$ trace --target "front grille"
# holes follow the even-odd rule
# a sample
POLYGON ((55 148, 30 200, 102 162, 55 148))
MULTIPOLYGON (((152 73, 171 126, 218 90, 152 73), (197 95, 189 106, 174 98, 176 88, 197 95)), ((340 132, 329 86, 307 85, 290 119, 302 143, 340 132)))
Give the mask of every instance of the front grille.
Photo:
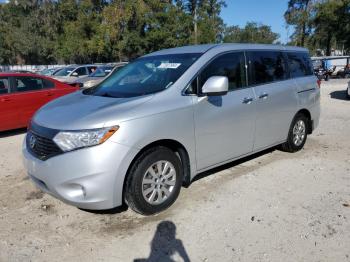
POLYGON ((28 131, 26 142, 27 143, 27 147, 32 154, 38 158, 42 160, 46 160, 52 157, 60 154, 64 152, 55 144, 55 143, 52 139, 48 138, 45 137, 31 131, 28 131))

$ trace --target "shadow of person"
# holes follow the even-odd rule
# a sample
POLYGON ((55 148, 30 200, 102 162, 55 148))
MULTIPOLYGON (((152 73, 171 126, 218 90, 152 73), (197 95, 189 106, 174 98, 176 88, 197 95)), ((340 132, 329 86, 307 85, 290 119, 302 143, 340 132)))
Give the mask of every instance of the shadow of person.
POLYGON ((142 259, 135 259, 134 262, 170 262, 175 261, 172 257, 177 253, 185 262, 189 262, 190 260, 181 240, 176 238, 176 227, 174 223, 170 221, 163 221, 158 224, 155 234, 151 243, 151 252, 148 258, 142 259))

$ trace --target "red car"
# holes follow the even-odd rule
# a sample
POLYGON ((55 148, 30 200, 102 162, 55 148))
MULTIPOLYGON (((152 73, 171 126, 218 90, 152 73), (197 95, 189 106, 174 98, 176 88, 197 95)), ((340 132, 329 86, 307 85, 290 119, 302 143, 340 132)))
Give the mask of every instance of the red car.
POLYGON ((0 73, 0 131, 2 131, 19 128, 26 127, 36 110, 48 102, 61 96, 74 92, 78 90, 78 88, 65 84, 53 79, 43 76, 34 74, 22 73, 0 73))

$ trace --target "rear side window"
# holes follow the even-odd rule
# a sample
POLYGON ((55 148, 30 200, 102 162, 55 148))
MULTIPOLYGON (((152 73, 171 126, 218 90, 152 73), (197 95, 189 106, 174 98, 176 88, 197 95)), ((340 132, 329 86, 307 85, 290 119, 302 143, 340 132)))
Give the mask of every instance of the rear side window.
POLYGON ((43 83, 43 88, 54 88, 55 86, 54 82, 51 81, 46 79, 42 79, 43 83))
POLYGON ((257 85, 276 81, 280 81, 284 80, 288 78, 288 74, 286 68, 286 63, 282 52, 266 51, 255 51, 251 52, 248 52, 248 57, 249 79, 249 85, 257 85))
POLYGON ((201 88, 209 78, 213 76, 224 76, 228 77, 229 83, 229 90, 232 90, 246 86, 245 63, 245 58, 243 52, 236 52, 234 53, 224 54, 216 58, 200 73, 199 78, 199 85, 201 88))
POLYGON ((16 91, 18 92, 22 92, 39 90, 47 88, 52 88, 54 87, 54 83, 48 80, 40 78, 34 77, 29 77, 25 76, 27 77, 15 77, 16 91))
POLYGON ((0 80, 0 95, 9 93, 10 88, 9 87, 9 83, 8 78, 4 77, 1 77, 0 80))
POLYGON ((299 52, 301 53, 287 53, 289 68, 290 73, 292 78, 301 77, 312 75, 313 75, 313 68, 312 63, 307 53, 303 53, 299 52))

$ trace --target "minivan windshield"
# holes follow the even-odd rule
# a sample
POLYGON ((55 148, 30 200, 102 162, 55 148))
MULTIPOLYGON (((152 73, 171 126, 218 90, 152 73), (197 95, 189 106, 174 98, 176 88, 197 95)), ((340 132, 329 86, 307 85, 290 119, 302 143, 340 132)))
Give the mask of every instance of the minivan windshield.
POLYGON ((98 96, 113 97, 119 98, 140 96, 154 93, 162 91, 168 88, 199 58, 201 54, 195 53, 191 53, 187 54, 177 54, 142 57, 127 65, 113 74, 100 84, 93 88, 87 89, 82 92, 85 94, 98 96))

